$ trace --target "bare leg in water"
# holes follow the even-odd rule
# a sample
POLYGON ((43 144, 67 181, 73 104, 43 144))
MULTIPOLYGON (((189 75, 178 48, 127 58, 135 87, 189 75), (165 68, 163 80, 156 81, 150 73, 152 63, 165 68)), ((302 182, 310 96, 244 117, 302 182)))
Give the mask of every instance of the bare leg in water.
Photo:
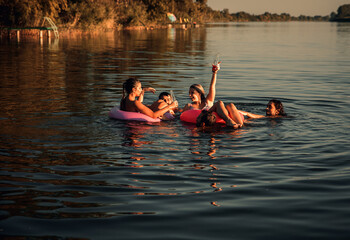
POLYGON ((243 126, 244 122, 240 113, 236 107, 233 103, 231 103, 227 105, 226 106, 227 111, 228 109, 229 115, 236 123, 240 125, 240 127, 243 126))
POLYGON ((243 125, 243 121, 239 112, 233 103, 228 104, 226 107, 222 101, 217 101, 209 111, 214 112, 216 112, 226 123, 226 125, 234 128, 238 128, 242 126, 243 125))

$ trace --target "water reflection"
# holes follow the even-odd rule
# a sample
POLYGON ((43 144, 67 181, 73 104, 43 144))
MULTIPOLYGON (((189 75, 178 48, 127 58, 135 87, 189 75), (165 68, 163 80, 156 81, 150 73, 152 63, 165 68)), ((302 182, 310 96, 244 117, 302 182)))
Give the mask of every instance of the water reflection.
MULTIPOLYGON (((152 149, 162 150, 168 153, 173 151, 178 152, 183 150, 184 145, 177 142, 176 138, 182 137, 176 130, 177 127, 171 122, 162 122, 158 125, 138 123, 137 122, 131 123, 125 123, 125 125, 122 136, 123 136, 122 146, 129 149, 125 157, 129 159, 124 161, 121 166, 137 169, 143 167, 143 171, 134 171, 130 172, 136 184, 133 188, 143 190, 132 194, 136 196, 174 196, 192 194, 205 194, 211 192, 219 193, 224 189, 220 181, 220 169, 216 164, 218 145, 221 141, 220 134, 227 134, 227 132, 222 130, 219 134, 215 131, 210 132, 197 129, 193 124, 186 127, 190 134, 189 138, 189 150, 192 157, 183 162, 179 159, 173 159, 171 155, 153 156, 149 154, 152 149), (183 185, 178 185, 178 181, 184 177, 182 172, 187 172, 192 170, 198 171, 194 177, 206 182, 205 185, 201 184, 194 188, 183 185), (172 191, 167 191, 165 188, 158 192, 156 185, 161 183, 166 186, 172 186, 172 191), (163 172, 157 176, 149 176, 148 172, 158 172, 161 168, 163 172), (145 183, 143 178, 147 178, 150 184, 146 188, 139 187, 145 183), (162 142, 170 144, 165 147, 162 142)), ((208 202, 213 206, 222 206, 218 202, 219 198, 208 202)), ((232 136, 240 136, 244 131, 235 130, 235 134, 231 132, 232 136)), ((222 157, 223 156, 219 156, 219 161, 222 157)))
POLYGON ((152 127, 147 125, 147 123, 131 122, 126 122, 125 127, 125 131, 123 131, 123 136, 124 140, 123 141, 122 146, 141 147, 145 144, 151 145, 154 141, 141 141, 140 139, 144 138, 146 133, 150 131, 152 127))
MULTIPOLYGON (((232 140, 238 141, 248 132, 245 128, 236 130, 230 129, 223 126, 218 126, 214 128, 198 128, 193 125, 187 124, 183 124, 188 130, 190 134, 189 141, 189 150, 192 154, 192 158, 191 162, 195 162, 193 168, 202 172, 198 174, 208 184, 206 188, 198 193, 206 193, 211 190, 216 195, 211 195, 211 198, 209 202, 212 206, 219 207, 223 206, 220 202, 221 198, 218 194, 227 188, 236 188, 237 185, 229 184, 225 186, 221 184, 221 177, 226 177, 222 170, 216 164, 222 164, 222 161, 230 161, 225 159, 233 159, 235 155, 240 155, 240 144, 232 145, 232 140), (228 148, 231 155, 229 156, 225 154, 225 148, 228 148)), ((236 169, 239 166, 228 162, 224 164, 236 169)))

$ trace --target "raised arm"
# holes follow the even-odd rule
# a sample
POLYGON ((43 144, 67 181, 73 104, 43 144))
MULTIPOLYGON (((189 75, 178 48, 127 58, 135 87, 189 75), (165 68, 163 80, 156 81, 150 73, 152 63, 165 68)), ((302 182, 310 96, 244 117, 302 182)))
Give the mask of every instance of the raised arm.
POLYGON ((209 88, 209 92, 206 98, 206 100, 209 105, 213 105, 213 104, 215 100, 216 92, 216 88, 217 72, 219 71, 220 67, 220 65, 215 66, 215 64, 212 69, 212 76, 210 86, 209 88))

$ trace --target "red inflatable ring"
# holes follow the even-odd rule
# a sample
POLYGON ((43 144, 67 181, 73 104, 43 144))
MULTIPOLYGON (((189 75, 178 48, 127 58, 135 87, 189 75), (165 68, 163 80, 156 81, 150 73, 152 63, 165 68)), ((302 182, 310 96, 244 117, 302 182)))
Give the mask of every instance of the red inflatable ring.
MULTIPOLYGON (((184 112, 180 115, 180 120, 185 122, 192 123, 196 123, 196 120, 199 115, 200 114, 202 110, 196 109, 191 109, 193 110, 188 110, 184 112)), ((225 124, 225 121, 221 118, 218 116, 216 112, 213 113, 217 116, 216 121, 216 123, 225 124)))

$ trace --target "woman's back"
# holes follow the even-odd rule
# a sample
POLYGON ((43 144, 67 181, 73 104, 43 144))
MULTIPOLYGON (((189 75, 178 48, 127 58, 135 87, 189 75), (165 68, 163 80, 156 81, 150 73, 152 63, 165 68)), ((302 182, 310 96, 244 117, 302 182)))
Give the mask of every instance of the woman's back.
POLYGON ((138 112, 138 110, 135 105, 135 101, 137 100, 133 101, 129 100, 129 98, 128 97, 123 99, 120 105, 120 109, 124 111, 134 112, 138 112))

